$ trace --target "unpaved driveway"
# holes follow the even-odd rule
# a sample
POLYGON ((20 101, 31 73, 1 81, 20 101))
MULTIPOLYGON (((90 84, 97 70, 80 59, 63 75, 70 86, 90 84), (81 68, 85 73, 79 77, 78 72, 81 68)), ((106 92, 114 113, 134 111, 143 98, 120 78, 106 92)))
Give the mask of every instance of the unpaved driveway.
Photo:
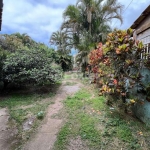
MULTIPOLYGON (((43 122, 42 126, 40 127, 39 128, 36 135, 28 142, 24 145, 23 150, 52 150, 54 144, 57 138, 57 134, 62 125, 63 120, 61 119, 57 119, 53 117, 51 117, 58 113, 60 109, 62 109, 63 106, 62 101, 67 98, 68 95, 71 95, 77 92, 80 88, 81 84, 77 84, 70 86, 65 85, 65 82, 63 82, 63 83, 59 89, 58 90, 55 97, 54 96, 55 102, 54 104, 49 106, 47 113, 47 114, 44 121, 43 122)), ((72 80, 68 81, 71 82, 71 81, 72 80)))
POLYGON ((8 111, 7 113, 7 109, 3 108, 4 109, 0 109, 0 148, 4 149, 5 147, 6 150, 10 147, 6 145, 8 144, 5 142, 8 138, 9 134, 8 136, 7 131, 8 133, 7 128, 7 124, 9 116, 8 111))
POLYGON ((0 150, 10 150, 11 147, 14 142, 15 144, 15 136, 17 132, 18 131, 14 128, 15 129, 9 129, 8 126, 9 128, 8 124, 9 114, 7 109, 5 108, 1 108, 0 111, 0 150))

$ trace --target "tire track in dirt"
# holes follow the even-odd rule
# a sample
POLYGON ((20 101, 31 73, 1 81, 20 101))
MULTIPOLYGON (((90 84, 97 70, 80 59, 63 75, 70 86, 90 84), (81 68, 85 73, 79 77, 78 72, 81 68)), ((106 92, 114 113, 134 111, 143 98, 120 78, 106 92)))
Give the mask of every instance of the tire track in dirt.
POLYGON ((12 145, 16 142, 15 137, 16 133, 17 135, 18 130, 11 128, 13 129, 9 128, 8 122, 9 118, 10 117, 7 109, 5 108, 1 108, 0 111, 0 150, 10 150, 12 145))
POLYGON ((41 126, 38 130, 35 136, 30 141, 25 144, 22 150, 52 150, 52 149, 57 138, 57 134, 62 126, 63 119, 58 119, 51 117, 54 115, 58 113, 63 107, 62 101, 66 99, 67 97, 68 96, 73 94, 77 92, 80 88, 81 84, 78 84, 70 86, 66 86, 65 83, 63 83, 58 90, 54 98, 55 99, 55 103, 49 106, 46 117, 41 126))

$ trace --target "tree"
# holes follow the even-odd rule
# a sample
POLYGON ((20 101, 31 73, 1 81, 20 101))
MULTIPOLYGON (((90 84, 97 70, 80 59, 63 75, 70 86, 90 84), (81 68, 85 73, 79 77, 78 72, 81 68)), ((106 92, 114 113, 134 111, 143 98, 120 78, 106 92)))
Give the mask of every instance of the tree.
POLYGON ((19 34, 21 33, 13 33, 15 34, 11 34, 15 36, 22 41, 22 43, 24 46, 29 48, 29 49, 33 48, 33 49, 37 47, 38 43, 33 40, 27 33, 19 34))
POLYGON ((19 49, 23 49, 24 46, 21 39, 17 38, 16 36, 12 34, 13 35, 4 34, 2 35, 0 35, 0 41, 1 47, 2 49, 11 53, 14 52, 19 49))
POLYGON ((56 45, 57 46, 57 50, 62 52, 65 53, 70 53, 69 41, 69 37, 66 33, 61 31, 56 31, 58 32, 53 32, 50 38, 50 44, 56 45))
POLYGON ((110 33, 110 28, 108 25, 108 21, 110 21, 115 18, 120 20, 122 22, 121 12, 122 10, 122 4, 121 6, 118 2, 117 4, 117 0, 105 0, 107 1, 101 0, 78 0, 76 6, 72 5, 69 5, 66 9, 63 15, 65 19, 64 23, 62 24, 62 28, 69 32, 71 32, 77 34, 82 38, 82 33, 86 31, 87 32, 91 35, 91 39, 88 41, 94 42, 101 41, 102 35, 104 34, 106 35, 109 31, 110 33))
POLYGON ((65 71, 69 69, 71 69, 72 59, 70 55, 71 50, 70 43, 70 39, 68 35, 64 32, 60 31, 56 31, 58 32, 53 32, 53 33, 50 39, 50 43, 57 46, 57 51, 56 49, 57 54, 58 58, 57 56, 56 62, 59 64, 61 64, 63 70, 65 71))
POLYGON ((106 37, 107 35, 111 30, 111 29, 108 23, 109 22, 113 19, 119 19, 122 23, 122 18, 121 13, 122 9, 122 5, 117 2, 117 0, 78 0, 76 4, 77 5, 69 5, 63 13, 64 21, 61 28, 64 31, 72 38, 71 43, 74 47, 74 48, 78 49, 79 53, 78 55, 80 62, 84 63, 80 66, 84 66, 83 68, 84 72, 87 64, 87 61, 85 64, 85 58, 89 57, 88 56, 89 51, 90 53, 91 47, 95 48, 98 42, 105 42, 106 37), (83 61, 81 61, 82 57, 83 55, 83 61))
POLYGON ((0 45, 1 43, 0 50, 0 82, 4 82, 4 88, 10 83, 24 84, 25 83, 36 83, 34 84, 49 82, 54 82, 61 77, 61 69, 60 65, 56 64, 58 54, 56 54, 54 50, 46 46, 45 44, 36 42, 32 39, 26 34, 14 33, 15 34, 7 35, 9 34, 4 34, 0 36, 0 45))
POLYGON ((23 84, 44 84, 47 82, 51 83, 55 83, 57 81, 61 78, 61 67, 55 63, 54 63, 53 59, 46 50, 42 49, 44 50, 18 50, 17 52, 10 54, 12 55, 7 56, 6 60, 4 61, 3 70, 4 74, 3 76, 3 80, 4 84, 12 83, 23 84))

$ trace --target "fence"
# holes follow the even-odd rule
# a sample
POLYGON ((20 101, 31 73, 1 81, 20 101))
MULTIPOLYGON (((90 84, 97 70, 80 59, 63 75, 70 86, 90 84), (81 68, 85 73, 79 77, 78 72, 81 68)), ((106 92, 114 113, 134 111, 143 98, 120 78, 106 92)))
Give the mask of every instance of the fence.
POLYGON ((148 59, 148 58, 150 55, 150 42, 149 44, 145 44, 144 47, 144 48, 141 54, 141 59, 148 59))

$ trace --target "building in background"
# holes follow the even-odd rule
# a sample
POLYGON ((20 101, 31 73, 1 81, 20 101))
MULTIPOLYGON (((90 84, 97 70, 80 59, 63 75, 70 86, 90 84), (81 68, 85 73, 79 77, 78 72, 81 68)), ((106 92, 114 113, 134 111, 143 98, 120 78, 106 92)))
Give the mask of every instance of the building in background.
MULTIPOLYGON (((132 93, 136 94, 140 100, 141 100, 145 103, 143 105, 139 104, 138 103, 134 105, 133 110, 134 114, 142 121, 146 123, 148 125, 150 125, 150 101, 148 101, 149 94, 149 90, 145 95, 144 91, 142 94, 142 90, 140 93, 138 89, 142 84, 143 91, 150 86, 150 68, 145 66, 145 65, 141 65, 140 74, 142 76, 141 80, 137 85, 135 89, 130 89, 130 91, 134 91, 132 93)), ((149 60, 150 58, 150 4, 141 14, 131 26, 132 29, 135 29, 133 34, 134 38, 138 40, 143 42, 144 46, 144 48, 141 54, 141 64, 143 64, 143 61, 144 63, 146 59, 149 60)))
POLYGON ((1 30, 2 22, 2 18, 3 6, 3 0, 0 0, 0 32, 1 30))
MULTIPOLYGON (((150 54, 150 4, 141 14, 131 26, 132 29, 135 29, 134 34, 135 38, 138 40, 142 41, 145 46, 145 48, 144 53, 149 54, 150 54)), ((142 53, 141 55, 141 59, 142 58, 148 59, 147 58, 145 55, 144 57, 142 53)))

